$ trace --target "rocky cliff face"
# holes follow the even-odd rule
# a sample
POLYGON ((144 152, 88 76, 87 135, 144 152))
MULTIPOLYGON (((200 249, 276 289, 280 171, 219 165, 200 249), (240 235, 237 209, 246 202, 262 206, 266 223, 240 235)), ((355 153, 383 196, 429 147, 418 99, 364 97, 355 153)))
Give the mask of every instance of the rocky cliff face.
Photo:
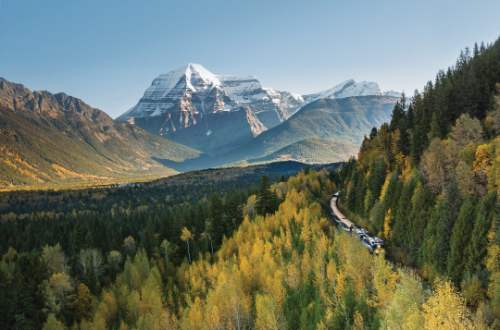
MULTIPOLYGON (((214 156, 249 143, 263 133, 286 123, 294 114, 320 100, 328 100, 370 96, 394 98, 398 92, 383 92, 376 82, 347 80, 333 87, 317 93, 300 95, 263 87, 256 77, 243 77, 214 74, 198 64, 189 64, 180 68, 158 76, 146 90, 139 102, 127 112, 118 118, 122 121, 127 121, 143 128, 152 133, 166 137, 214 156)), ((352 134, 361 136, 367 132, 361 129, 352 134)))
MULTIPOLYGON (((240 117, 236 116, 220 115, 229 112, 238 112, 243 109, 246 114, 247 122, 226 122, 227 125, 240 125, 229 130, 236 131, 250 131, 248 138, 255 136, 279 124, 291 116, 303 103, 302 97, 271 89, 263 88, 258 80, 252 77, 239 77, 213 74, 202 66, 197 64, 188 65, 157 77, 136 105, 118 119, 126 121, 142 127, 150 132, 175 139, 180 136, 184 137, 182 141, 188 145, 199 147, 205 145, 211 145, 217 147, 212 141, 216 135, 223 134, 216 131, 214 125, 217 118, 240 117), (179 132, 184 130, 196 132, 192 138, 188 139, 188 135, 179 132), (205 133, 200 135, 201 130, 205 133)), ((226 141, 233 140, 233 136, 225 136, 226 141)))

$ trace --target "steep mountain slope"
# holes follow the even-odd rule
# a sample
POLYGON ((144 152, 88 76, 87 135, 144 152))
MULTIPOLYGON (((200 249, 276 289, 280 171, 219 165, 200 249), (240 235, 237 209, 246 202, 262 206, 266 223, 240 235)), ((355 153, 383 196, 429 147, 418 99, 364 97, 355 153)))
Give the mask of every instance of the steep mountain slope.
MULTIPOLYGON (((284 123, 260 135, 247 146, 239 149, 237 153, 241 159, 252 159, 258 157, 265 157, 281 149, 292 145, 297 142, 313 139, 331 140, 335 142, 342 152, 342 156, 354 155, 364 135, 368 134, 373 127, 382 124, 390 119, 391 112, 397 98, 386 96, 360 96, 336 99, 320 99, 306 105, 284 123)), ((318 154, 312 161, 319 161, 324 158, 322 154, 318 154)), ((301 156, 291 155, 291 159, 297 159, 301 156)))
POLYGON ((212 152, 228 142, 239 142, 243 137, 248 140, 265 130, 277 125, 290 116, 302 103, 302 98, 289 93, 263 88, 258 80, 252 77, 239 77, 218 75, 214 74, 198 64, 188 64, 188 65, 157 77, 146 91, 138 104, 121 116, 119 120, 133 123, 155 134, 166 136, 190 146, 202 148, 205 152, 212 152), (236 118, 235 122, 230 121, 223 125, 218 122, 227 120, 229 116, 236 118), (228 130, 243 133, 236 136, 226 134, 228 130), (235 116, 226 113, 238 112, 235 116), (219 139, 224 135, 224 141, 219 139), (232 128, 225 127, 232 124, 232 128))
POLYGON ((129 124, 115 122, 105 113, 89 106, 80 100, 62 93, 54 94, 43 91, 34 93, 22 85, 12 83, 0 77, 0 187, 53 183, 106 182, 112 180, 122 180, 135 177, 156 177, 175 173, 156 160, 167 159, 174 161, 181 161, 197 155, 196 151, 150 134, 139 128, 129 124))
MULTIPOLYGON (((272 153, 302 140, 317 139, 326 140, 318 144, 311 141, 303 143, 299 148, 304 151, 306 146, 313 146, 322 153, 315 158, 305 157, 313 161, 326 160, 327 144, 333 145, 328 140, 335 139, 335 144, 340 147, 339 154, 343 158, 354 153, 355 149, 354 144, 361 142, 363 135, 368 133, 371 128, 389 119, 388 110, 400 95, 397 91, 382 92, 377 83, 364 81, 358 82, 350 79, 322 92, 302 96, 263 87, 255 77, 240 77, 214 74, 199 64, 189 64, 180 68, 158 76, 133 108, 118 118, 143 128, 154 134, 167 137, 172 140, 205 152, 201 158, 179 167, 186 169, 220 165, 249 159, 266 157, 272 153), (377 110, 376 102, 350 101, 337 105, 333 100, 359 97, 378 97, 389 105, 382 111, 377 110), (328 113, 330 107, 348 107, 335 114, 324 122, 318 107, 324 107, 328 113), (308 114, 299 117, 290 124, 286 122, 296 112, 303 112, 308 114), (274 133, 262 134, 267 131, 274 133)), ((291 159, 302 159, 301 155, 294 156, 292 151, 291 159)), ((290 147, 287 152, 299 149, 290 147)))
POLYGON ((180 164, 165 161, 167 165, 182 171, 227 165, 232 165, 290 159, 315 163, 333 162, 347 159, 356 153, 365 135, 369 134, 372 128, 390 120, 392 110, 398 98, 387 96, 361 96, 348 98, 330 99, 320 99, 307 104, 296 112, 293 116, 281 124, 260 134, 249 142, 242 144, 225 153, 220 153, 216 155, 203 155, 199 158, 188 160, 180 164))
POLYGON ((345 160, 354 155, 353 151, 359 147, 356 144, 347 142, 338 142, 334 140, 313 138, 309 138, 296 142, 292 143, 282 148, 263 157, 251 159, 248 160, 249 163, 270 162, 280 160, 294 160, 306 163, 319 163, 340 162, 345 160))
POLYGON ((345 140, 360 144, 364 135, 368 133, 371 128, 389 120, 392 109, 397 99, 392 97, 382 96, 360 96, 337 99, 320 99, 303 107, 290 119, 274 129, 260 135, 256 140, 257 144, 265 145, 269 149, 273 149, 280 148, 293 142, 302 140, 308 138, 336 138, 340 140, 345 140))
POLYGON ((263 124, 257 119, 255 113, 247 106, 233 109, 232 111, 226 111, 210 115, 205 118, 202 123, 193 126, 188 129, 178 130, 167 137, 181 144, 187 145, 199 150, 202 150, 207 153, 217 155, 233 149, 238 146, 244 144, 253 139, 254 135, 254 131, 263 131, 263 124))

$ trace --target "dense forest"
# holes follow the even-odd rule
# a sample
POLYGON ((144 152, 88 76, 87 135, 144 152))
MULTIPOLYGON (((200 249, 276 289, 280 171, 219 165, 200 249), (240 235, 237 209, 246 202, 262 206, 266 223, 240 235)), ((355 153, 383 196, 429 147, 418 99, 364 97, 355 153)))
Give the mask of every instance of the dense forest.
POLYGON ((351 160, 341 168, 307 169, 287 178, 275 171, 270 178, 253 171, 251 176, 238 177, 236 168, 222 176, 212 171, 208 180, 198 173, 178 177, 166 182, 74 191, 13 192, 0 194, 0 329, 393 329, 494 329, 500 327, 499 197, 500 175, 500 41, 464 51, 454 67, 437 75, 437 79, 407 101, 404 97, 395 106, 391 122, 373 130, 363 141, 357 160, 351 160), (334 227, 328 208, 330 196, 341 190, 341 207, 354 222, 385 238, 385 251, 374 256, 357 240, 334 227))
POLYGON ((214 251, 199 238, 211 237, 205 233, 197 233, 194 227, 184 226, 179 233, 180 244, 165 239, 150 246, 128 235, 121 245, 106 252, 102 246, 83 248, 76 254, 58 244, 48 245, 24 253, 11 248, 5 253, 0 264, 2 328, 27 329, 35 328, 52 329, 359 329, 397 328, 414 329, 427 328, 465 329, 486 328, 487 317, 479 312, 473 313, 466 307, 466 302, 449 281, 438 278, 431 288, 411 270, 394 266, 381 255, 373 256, 356 239, 336 230, 324 212, 331 194, 337 190, 335 174, 324 170, 303 172, 284 181, 270 185, 264 177, 254 194, 250 194, 242 206, 239 227, 214 251), (180 261, 175 258, 176 250, 183 256, 180 261))
POLYGON ((350 216, 387 240, 387 255, 394 262, 417 269, 420 276, 430 282, 440 278, 449 278, 456 290, 461 290, 470 309, 483 313, 490 323, 496 320, 493 327, 500 327, 500 265, 499 254, 500 132, 500 39, 491 46, 475 45, 472 51, 468 49, 462 52, 456 64, 444 72, 439 72, 434 82, 429 82, 422 93, 416 93, 410 100, 402 99, 394 108, 391 122, 373 130, 363 143, 356 161, 352 161, 341 170, 343 208, 350 216))
POLYGON ((148 183, 128 184, 118 187, 54 191, 30 191, 8 192, 0 194, 0 250, 3 255, 0 262, 0 329, 38 329, 42 327, 47 317, 53 314, 67 325, 77 324, 85 313, 90 312, 102 291, 112 285, 129 260, 140 252, 148 260, 164 259, 163 266, 164 276, 175 274, 174 268, 185 261, 192 262, 205 252, 213 256, 226 237, 230 236, 243 220, 242 208, 250 195, 256 193, 267 197, 255 202, 253 207, 257 213, 272 212, 277 206, 278 200, 269 190, 270 183, 308 167, 297 163, 284 163, 250 167, 200 171, 181 175, 148 183), (189 247, 186 251, 186 241, 189 247))

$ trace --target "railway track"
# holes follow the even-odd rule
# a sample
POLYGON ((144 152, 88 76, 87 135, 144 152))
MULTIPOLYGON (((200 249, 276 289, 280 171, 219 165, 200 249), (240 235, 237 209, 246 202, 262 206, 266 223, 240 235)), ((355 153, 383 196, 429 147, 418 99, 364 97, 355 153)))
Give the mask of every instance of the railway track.
POLYGON ((339 195, 339 191, 332 196, 330 203, 330 208, 335 222, 339 227, 341 229, 347 232, 352 235, 355 235, 367 249, 371 252, 378 254, 383 250, 384 240, 372 234, 367 230, 355 224, 346 217, 339 209, 337 204, 339 195))

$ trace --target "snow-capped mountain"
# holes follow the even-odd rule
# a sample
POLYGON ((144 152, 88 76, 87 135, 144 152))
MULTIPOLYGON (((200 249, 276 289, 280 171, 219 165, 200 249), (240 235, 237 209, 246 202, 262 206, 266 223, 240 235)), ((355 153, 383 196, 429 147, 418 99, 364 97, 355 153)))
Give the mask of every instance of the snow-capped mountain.
POLYGON ((245 104, 253 108, 256 115, 266 128, 271 128, 290 117, 303 103, 303 99, 301 95, 297 95, 284 91, 280 91, 270 88, 263 88, 258 80, 253 77, 248 77, 242 78, 234 76, 220 76, 222 87, 226 94, 239 105, 245 104))
MULTIPOLYGON (((239 77, 214 74, 198 64, 189 64, 178 69, 156 77, 137 105, 121 116, 119 119, 137 123, 156 121, 154 125, 145 125, 147 129, 161 135, 168 135, 204 122, 207 117, 222 112, 228 112, 241 111, 243 107, 250 109, 254 116, 253 121, 250 126, 254 136, 265 130, 275 126, 288 118, 302 103, 302 98, 289 93, 263 88, 258 80, 253 77, 239 77)), ((208 137, 211 131, 208 126, 206 130, 208 137)))
POLYGON ((396 97, 397 92, 383 93, 376 82, 348 80, 332 88, 313 94, 299 95, 270 88, 264 88, 257 78, 250 76, 245 77, 217 74, 211 72, 199 64, 188 64, 180 68, 158 76, 146 90, 143 96, 135 106, 117 119, 135 124, 155 134, 166 136, 175 141, 211 154, 238 147, 264 132, 284 122, 300 109, 318 99, 336 99, 363 96, 387 96, 396 97))
POLYGON ((393 91, 382 92, 379 86, 376 82, 363 81, 357 82, 353 79, 349 79, 329 89, 317 93, 305 95, 304 98, 307 103, 323 98, 331 99, 364 96, 382 95, 396 97, 400 97, 401 93, 393 91))

